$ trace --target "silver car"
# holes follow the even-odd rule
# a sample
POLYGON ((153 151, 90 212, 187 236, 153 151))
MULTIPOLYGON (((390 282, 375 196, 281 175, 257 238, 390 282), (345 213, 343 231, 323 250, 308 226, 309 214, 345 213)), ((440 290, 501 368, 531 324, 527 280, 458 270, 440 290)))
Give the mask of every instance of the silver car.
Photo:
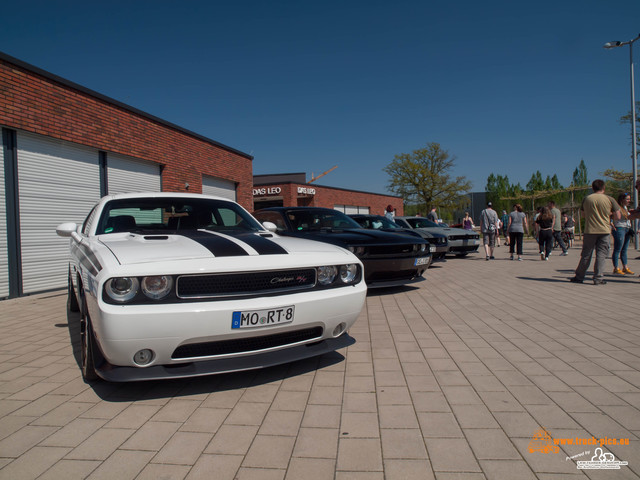
POLYGON ((448 244, 448 252, 460 257, 465 256, 470 253, 477 252, 480 244, 479 235, 472 231, 458 228, 444 227, 426 218, 420 217, 404 216, 394 217, 395 223, 402 227, 416 229, 422 231, 433 233, 443 234, 447 236, 448 244))

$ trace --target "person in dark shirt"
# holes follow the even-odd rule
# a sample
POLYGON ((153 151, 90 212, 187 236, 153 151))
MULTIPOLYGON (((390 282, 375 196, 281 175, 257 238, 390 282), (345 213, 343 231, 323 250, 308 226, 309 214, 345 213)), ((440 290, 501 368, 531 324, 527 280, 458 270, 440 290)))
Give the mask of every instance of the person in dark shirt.
POLYGON ((553 247, 553 242, 554 238, 553 231, 554 216, 550 212, 549 208, 545 206, 543 208, 535 221, 538 227, 538 237, 539 249, 541 260, 549 261, 549 256, 553 247))
POLYGON ((426 218, 434 222, 434 223, 438 223, 438 217, 436 211, 436 207, 432 207, 431 211, 428 213, 426 218))

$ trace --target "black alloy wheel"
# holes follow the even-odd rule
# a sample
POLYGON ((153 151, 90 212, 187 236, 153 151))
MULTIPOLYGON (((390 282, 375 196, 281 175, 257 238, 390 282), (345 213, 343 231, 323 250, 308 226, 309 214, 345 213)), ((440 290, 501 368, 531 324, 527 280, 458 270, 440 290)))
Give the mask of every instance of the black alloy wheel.
POLYGON ((82 375, 85 382, 90 382, 98 379, 95 369, 94 358, 94 351, 95 347, 93 331, 86 303, 86 299, 83 296, 82 309, 82 313, 80 321, 81 356, 81 363, 82 375))
POLYGON ((71 274, 71 272, 69 269, 68 280, 68 292, 67 307, 70 312, 79 312, 80 309, 73 285, 71 274))

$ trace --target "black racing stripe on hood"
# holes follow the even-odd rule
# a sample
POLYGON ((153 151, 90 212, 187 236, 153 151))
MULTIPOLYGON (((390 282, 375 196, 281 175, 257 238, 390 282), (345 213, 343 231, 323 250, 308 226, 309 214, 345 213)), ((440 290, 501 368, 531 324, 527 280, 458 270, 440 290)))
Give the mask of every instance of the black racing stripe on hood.
POLYGON ((247 233, 234 236, 234 237, 250 246, 254 249, 261 255, 269 255, 288 254, 288 252, 281 246, 269 239, 252 233, 247 233))
POLYGON ((249 255, 245 249, 233 242, 227 239, 214 234, 192 230, 177 231, 177 234, 188 238, 198 243, 210 251, 215 257, 241 256, 245 256, 249 255))

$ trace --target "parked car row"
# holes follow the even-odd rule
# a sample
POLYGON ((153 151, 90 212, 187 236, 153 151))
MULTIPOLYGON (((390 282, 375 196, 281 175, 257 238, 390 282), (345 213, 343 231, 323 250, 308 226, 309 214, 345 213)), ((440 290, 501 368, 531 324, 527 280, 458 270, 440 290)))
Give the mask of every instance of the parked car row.
POLYGON ((352 219, 343 213, 333 209, 313 207, 272 207, 256 211, 254 215, 268 229, 280 235, 314 240, 333 244, 347 249, 354 253, 364 264, 365 280, 369 288, 403 285, 423 280, 422 276, 431 263, 431 251, 429 243, 419 236, 397 235, 388 232, 365 229, 352 219))
POLYGON ((425 239, 433 248, 431 249, 433 258, 443 258, 449 250, 447 235, 436 232, 430 232, 419 229, 406 228, 391 220, 384 216, 367 214, 353 214, 349 216, 354 219, 362 228, 372 229, 403 234, 416 235, 425 239))
POLYGON ((394 219, 396 224, 402 227, 413 229, 420 232, 429 233, 436 233, 446 235, 448 243, 448 253, 453 253, 457 256, 462 257, 478 250, 480 243, 478 234, 472 231, 458 228, 453 228, 436 223, 426 218, 420 217, 399 216, 394 219))
POLYGON ((235 202, 199 194, 156 193, 110 195, 100 200, 81 225, 68 223, 58 226, 57 234, 70 238, 70 258, 68 274, 68 309, 80 312, 80 360, 83 379, 90 381, 100 378, 113 382, 187 377, 260 368, 310 357, 348 346, 355 341, 347 333, 364 305, 367 288, 401 285, 421 281, 434 256, 452 251, 465 254, 478 248, 477 237, 457 240, 455 229, 432 230, 412 217, 397 217, 395 223, 378 216, 348 216, 333 209, 305 207, 259 209, 253 216, 235 202))

